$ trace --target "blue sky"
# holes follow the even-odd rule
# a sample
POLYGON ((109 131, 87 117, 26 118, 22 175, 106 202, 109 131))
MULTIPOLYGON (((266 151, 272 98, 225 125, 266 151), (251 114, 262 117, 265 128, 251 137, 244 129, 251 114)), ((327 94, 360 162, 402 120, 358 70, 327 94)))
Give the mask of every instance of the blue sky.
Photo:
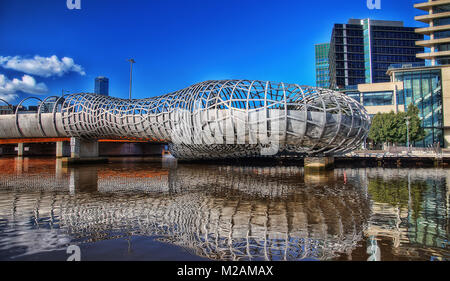
POLYGON ((133 68, 133 98, 151 97, 180 89, 204 80, 215 79, 255 79, 315 85, 314 44, 329 41, 333 23, 346 23, 349 18, 366 18, 404 21, 406 26, 423 26, 412 18, 421 12, 413 8, 413 0, 381 0, 381 10, 369 10, 366 5, 367 0, 319 0, 313 1, 285 0, 81 0, 81 10, 68 10, 65 0, 1 0, 0 5, 0 97, 9 98, 11 102, 29 95, 60 95, 62 88, 74 92, 93 92, 95 76, 107 76, 110 80, 110 96, 128 98, 129 76, 128 58, 133 57, 137 61, 133 68))

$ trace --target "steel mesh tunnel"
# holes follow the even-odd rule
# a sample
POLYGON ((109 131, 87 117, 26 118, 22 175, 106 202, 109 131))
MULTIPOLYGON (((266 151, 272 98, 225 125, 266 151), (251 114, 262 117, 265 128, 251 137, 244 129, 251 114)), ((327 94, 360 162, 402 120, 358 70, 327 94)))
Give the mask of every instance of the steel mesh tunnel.
MULTIPOLYGON (((285 153, 294 153, 306 155, 331 155, 343 153, 358 148, 367 136, 370 125, 370 118, 361 104, 344 94, 330 90, 299 85, 252 80, 213 80, 199 83, 172 93, 147 99, 129 100, 86 93, 72 94, 56 100, 51 113, 40 107, 38 111, 38 129, 21 128, 19 112, 15 111, 16 129, 20 137, 35 137, 36 131, 45 136, 67 136, 93 140, 101 138, 139 138, 170 143, 170 149, 173 155, 181 159, 223 158, 232 157, 247 157, 285 153), (46 128, 50 122, 53 130, 46 128)), ((6 133, 0 137, 8 137, 6 133)))

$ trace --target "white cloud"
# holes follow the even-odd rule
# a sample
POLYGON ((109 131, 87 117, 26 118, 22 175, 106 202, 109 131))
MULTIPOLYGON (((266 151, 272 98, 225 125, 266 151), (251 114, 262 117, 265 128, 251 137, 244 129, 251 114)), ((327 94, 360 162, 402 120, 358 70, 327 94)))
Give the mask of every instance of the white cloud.
POLYGON ((0 98, 1 98, 9 102, 10 101, 15 100, 18 96, 17 92, 22 92, 32 94, 44 94, 48 92, 47 86, 43 83, 36 83, 36 81, 33 77, 28 75, 24 75, 21 79, 13 78, 15 79, 10 80, 4 75, 0 73, 0 98))
MULTIPOLYGON (((0 99, 1 99, 9 103, 13 102, 14 101, 18 98, 18 95, 16 94, 4 94, 0 93, 0 99)), ((5 105, 0 103, 2 106, 5 105)))
POLYGON ((29 74, 37 75, 43 77, 59 76, 60 77, 69 72, 76 72, 82 75, 86 74, 81 65, 75 64, 73 59, 68 57, 64 57, 60 60, 56 55, 49 57, 42 57, 37 55, 32 58, 24 58, 20 56, 0 56, 0 66, 7 69, 11 69, 29 74))

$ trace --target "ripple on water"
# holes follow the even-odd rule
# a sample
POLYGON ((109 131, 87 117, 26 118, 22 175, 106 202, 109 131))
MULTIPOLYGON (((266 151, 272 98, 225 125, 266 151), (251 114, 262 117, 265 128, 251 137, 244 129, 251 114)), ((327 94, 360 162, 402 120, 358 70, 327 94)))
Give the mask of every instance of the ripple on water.
POLYGON ((0 167, 9 167, 0 171, 0 259, 24 259, 38 255, 47 259, 60 258, 56 253, 74 243, 83 248, 85 259, 127 259, 130 247, 147 259, 158 259, 169 254, 153 249, 171 249, 170 259, 199 258, 230 260, 317 260, 342 259, 366 260, 378 257, 383 260, 421 259, 449 259, 448 236, 448 219, 450 174, 444 169, 389 169, 379 168, 339 169, 323 174, 306 174, 300 167, 250 167, 223 165, 187 165, 179 164, 175 167, 152 163, 116 163, 108 165, 59 169, 56 160, 30 159, 21 163, 13 159, 0 159, 0 167))

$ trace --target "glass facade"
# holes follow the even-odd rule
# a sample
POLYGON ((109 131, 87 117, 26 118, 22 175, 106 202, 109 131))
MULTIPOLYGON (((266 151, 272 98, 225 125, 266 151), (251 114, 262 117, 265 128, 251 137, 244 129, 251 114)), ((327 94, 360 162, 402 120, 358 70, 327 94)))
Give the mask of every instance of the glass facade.
POLYGON ((105 77, 97 77, 95 80, 95 93, 98 94, 106 96, 109 96, 109 79, 105 77))
POLYGON ((397 90, 397 95, 394 95, 393 91, 363 92, 359 92, 354 90, 342 91, 349 96, 360 102, 365 106, 387 106, 396 104, 397 108, 397 112, 403 111, 407 111, 410 104, 417 106, 419 110, 419 116, 422 122, 422 126, 426 133, 425 140, 414 142, 413 145, 417 147, 427 147, 438 142, 442 147, 444 146, 443 133, 443 110, 441 69, 424 69, 408 71, 398 69, 398 71, 393 71, 393 82, 403 82, 403 90, 397 90), (395 96, 397 100, 394 100, 395 96))
POLYGON ((374 25, 371 28, 371 50, 372 80, 373 83, 384 82, 389 82, 390 78, 386 73, 386 72, 390 65, 400 63, 410 63, 423 62, 423 59, 417 58, 416 54, 424 51, 424 47, 416 46, 415 42, 418 40, 423 40, 425 36, 415 33, 415 28, 405 27, 374 25))
POLYGON ((330 62, 330 87, 333 89, 345 89, 349 86, 365 83, 364 43, 363 38, 363 31, 360 22, 356 24, 335 24, 332 33, 330 45, 329 64, 330 62))
POLYGON ((325 43, 323 44, 319 44, 315 45, 315 51, 316 73, 316 86, 318 87, 325 88, 329 88, 330 83, 329 82, 329 53, 330 45, 329 43, 325 43))
POLYGON ((359 92, 346 92, 347 96, 348 96, 354 99, 359 102, 361 102, 361 93, 359 92))
POLYGON ((437 13, 450 12, 450 4, 446 4, 442 5, 438 5, 434 7, 433 8, 433 13, 437 13))
POLYGON ((364 62, 365 74, 364 72, 365 78, 365 83, 372 83, 372 71, 371 50, 371 34, 370 23, 370 19, 366 19, 364 20, 363 21, 363 27, 364 47, 364 62))
POLYGON ((442 97, 441 74, 441 69, 433 69, 429 70, 422 70, 407 72, 395 72, 395 81, 400 81, 404 83, 404 90, 396 92, 398 96, 397 98, 398 108, 402 107, 406 111, 409 104, 415 104, 419 109, 419 116, 422 121, 422 125, 426 131, 427 135, 423 141, 415 142, 414 146, 427 146, 438 142, 443 146, 443 116, 442 97))
POLYGON ((434 19, 433 22, 433 26, 439 26, 446 25, 450 25, 450 18, 441 18, 437 19, 434 19))
POLYGON ((355 87, 349 87, 345 90, 339 92, 343 93, 348 96, 356 100, 357 102, 362 103, 361 97, 361 93, 357 90, 357 86, 355 87))
POLYGON ((376 106, 393 105, 393 98, 394 96, 392 91, 385 91, 383 92, 368 92, 362 93, 363 97, 363 105, 366 106, 376 106))

